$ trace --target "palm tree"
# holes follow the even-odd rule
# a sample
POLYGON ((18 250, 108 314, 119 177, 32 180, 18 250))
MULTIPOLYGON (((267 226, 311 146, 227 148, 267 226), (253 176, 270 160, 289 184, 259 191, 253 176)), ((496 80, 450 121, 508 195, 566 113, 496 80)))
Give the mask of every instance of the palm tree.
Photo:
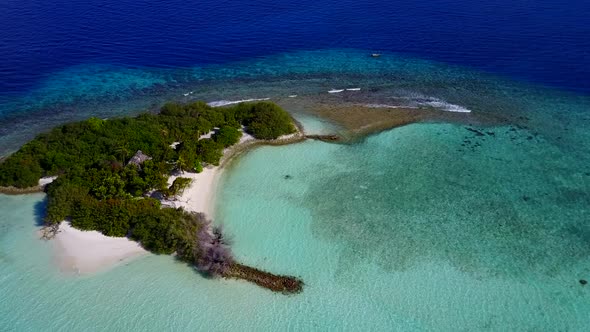
POLYGON ((186 160, 181 156, 179 156, 176 162, 176 168, 182 173, 180 174, 184 174, 184 170, 188 167, 187 164, 186 160))
POLYGON ((128 145, 127 143, 123 143, 125 144, 118 145, 115 151, 117 154, 122 156, 122 164, 124 165, 126 162, 130 153, 129 148, 128 150, 128 145))

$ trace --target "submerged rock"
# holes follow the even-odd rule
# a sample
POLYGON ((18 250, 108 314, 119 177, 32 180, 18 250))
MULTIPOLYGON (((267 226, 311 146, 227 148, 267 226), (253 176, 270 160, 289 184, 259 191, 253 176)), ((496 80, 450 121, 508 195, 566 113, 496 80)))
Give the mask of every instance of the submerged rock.
POLYGON ((331 134, 333 135, 306 135, 305 137, 309 139, 320 140, 320 141, 329 142, 334 142, 341 141, 342 139, 340 136, 331 134))
POLYGON ((485 135, 482 131, 472 128, 466 127, 465 129, 471 132, 475 133, 476 136, 485 136, 485 135))
POLYGON ((200 271, 212 276, 218 276, 226 278, 246 280, 274 292, 280 292, 284 294, 289 294, 300 293, 303 288, 303 280, 292 276, 278 275, 236 262, 231 251, 228 241, 219 226, 214 227, 211 221, 201 214, 199 218, 203 222, 197 235, 198 240, 198 244, 195 248, 194 256, 197 257, 194 263, 200 271))
POLYGON ((279 292, 285 294, 293 294, 300 293, 303 289, 304 284, 302 280, 296 277, 281 275, 277 275, 245 265, 237 263, 233 263, 229 267, 222 275, 224 277, 245 280, 256 284, 261 287, 268 289, 274 292, 279 292))

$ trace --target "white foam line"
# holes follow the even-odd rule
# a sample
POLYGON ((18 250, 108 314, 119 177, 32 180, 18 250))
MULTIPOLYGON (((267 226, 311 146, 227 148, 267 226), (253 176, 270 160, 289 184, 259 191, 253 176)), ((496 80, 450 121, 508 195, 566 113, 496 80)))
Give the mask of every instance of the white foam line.
POLYGON ((422 102, 421 104, 437 108, 443 111, 454 112, 465 113, 469 113, 472 111, 468 109, 459 105, 448 103, 441 100, 436 99, 431 101, 426 102, 422 102))
POLYGON ((410 96, 404 96, 394 97, 395 99, 408 100, 415 105, 422 106, 426 106, 435 108, 441 111, 452 112, 465 113, 469 113, 473 111, 465 107, 447 102, 441 99, 434 97, 425 96, 420 94, 414 94, 410 96))
POLYGON ((370 108, 390 108, 395 109, 402 108, 406 109, 407 108, 419 108, 415 106, 400 105, 396 105, 380 104, 364 104, 360 106, 364 106, 370 108))
POLYGON ((348 88, 345 90, 350 91, 359 91, 362 89, 360 88, 348 88))
POLYGON ((345 90, 343 89, 333 89, 331 90, 330 90, 327 92, 332 94, 335 93, 339 93, 345 90))
POLYGON ((260 101, 270 100, 270 98, 254 98, 250 99, 247 99, 231 101, 226 100, 214 101, 208 103, 206 104, 212 107, 219 107, 228 105, 237 104, 245 102, 260 101))

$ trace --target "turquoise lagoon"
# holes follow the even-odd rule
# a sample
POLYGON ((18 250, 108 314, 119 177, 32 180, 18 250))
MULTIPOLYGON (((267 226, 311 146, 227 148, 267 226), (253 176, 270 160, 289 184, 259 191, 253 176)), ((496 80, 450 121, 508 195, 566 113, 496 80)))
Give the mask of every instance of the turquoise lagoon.
MULTIPOLYGON (((423 61, 387 57, 377 63, 359 52, 331 52, 288 54, 242 66, 195 69, 173 77, 140 71, 124 74, 144 83, 91 88, 78 95, 54 82, 38 88, 37 95, 49 97, 31 113, 48 111, 47 105, 67 105, 69 112, 54 106, 55 114, 35 128, 90 114, 109 116, 135 111, 122 105, 157 105, 168 98, 222 100, 271 97, 291 110, 311 132, 333 132, 339 128, 313 118, 304 109, 315 102, 384 103, 443 101, 476 112, 496 115, 502 120, 491 123, 428 123, 414 124, 373 135, 352 144, 330 144, 312 141, 281 147, 260 147, 234 160, 224 174, 217 193, 215 221, 232 237, 234 252, 241 261, 275 272, 300 276, 306 283, 303 293, 292 296, 278 295, 241 281, 207 279, 170 257, 149 255, 95 275, 81 277, 62 274, 53 263, 52 243, 38 240, 36 232, 43 209, 43 195, 0 196, 0 331, 66 330, 216 330, 394 330, 427 331, 485 330, 584 331, 590 329, 590 286, 581 286, 579 279, 590 279, 590 123, 588 97, 498 79, 482 74, 423 61), (331 88, 362 86, 360 94, 327 95, 331 88)), ((31 134, 5 128, 6 152, 31 134)), ((14 113, 9 120, 23 125, 27 122, 14 113)), ((89 82, 100 77, 92 74, 81 82, 89 82)), ((24 103, 30 96, 13 102, 24 103)))
MULTIPOLYGON (((510 127, 493 129, 497 134, 474 151, 459 151, 467 131, 461 126, 446 124, 417 124, 385 132, 354 145, 333 145, 314 141, 285 147, 262 147, 243 156, 229 167, 218 194, 216 219, 223 224, 233 240, 235 253, 241 261, 270 270, 302 276, 306 283, 304 293, 293 296, 277 295, 244 282, 206 279, 169 257, 151 255, 90 277, 64 276, 52 265, 51 244, 38 240, 35 231, 43 195, 1 197, 2 221, 2 318, 3 330, 278 330, 551 330, 584 330, 588 325, 588 289, 577 282, 590 274, 588 261, 587 196, 579 196, 587 187, 587 180, 566 179, 547 171, 548 165, 534 165, 540 146, 524 137, 512 144, 510 127), (510 155, 501 150, 502 145, 516 146, 510 155)), ((573 167, 567 159, 560 161, 563 168, 573 167)))
POLYGON ((588 96, 559 92, 545 87, 516 82, 486 73, 387 52, 379 59, 370 58, 368 51, 349 49, 330 49, 313 51, 299 51, 221 65, 180 68, 125 67, 96 63, 73 66, 48 76, 29 91, 20 95, 0 96, 0 156, 11 152, 40 132, 67 121, 81 120, 93 116, 104 118, 138 113, 147 109, 155 110, 166 101, 176 100, 183 102, 198 100, 212 101, 269 98, 298 114, 316 103, 342 103, 401 105, 422 105, 439 101, 442 111, 455 104, 478 113, 500 115, 516 121, 518 116, 527 116, 533 121, 545 119, 547 123, 554 122, 561 131, 568 122, 581 118, 587 122, 585 112, 590 104, 588 96), (361 88, 361 91, 327 94, 330 89, 361 88))

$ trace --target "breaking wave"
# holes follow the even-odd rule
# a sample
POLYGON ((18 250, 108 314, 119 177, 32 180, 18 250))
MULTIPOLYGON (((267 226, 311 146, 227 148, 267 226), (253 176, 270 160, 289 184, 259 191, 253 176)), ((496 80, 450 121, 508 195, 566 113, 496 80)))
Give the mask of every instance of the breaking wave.
POLYGON ((224 100, 208 102, 207 105, 211 106, 212 107, 219 107, 228 105, 237 104, 245 102, 260 101, 270 100, 270 98, 251 98, 253 99, 233 100, 235 101, 224 100))
POLYGON ((466 113, 470 113, 471 110, 462 106, 446 102, 446 101, 436 98, 427 98, 423 99, 419 99, 415 101, 421 106, 427 106, 435 108, 444 111, 453 112, 466 113))

